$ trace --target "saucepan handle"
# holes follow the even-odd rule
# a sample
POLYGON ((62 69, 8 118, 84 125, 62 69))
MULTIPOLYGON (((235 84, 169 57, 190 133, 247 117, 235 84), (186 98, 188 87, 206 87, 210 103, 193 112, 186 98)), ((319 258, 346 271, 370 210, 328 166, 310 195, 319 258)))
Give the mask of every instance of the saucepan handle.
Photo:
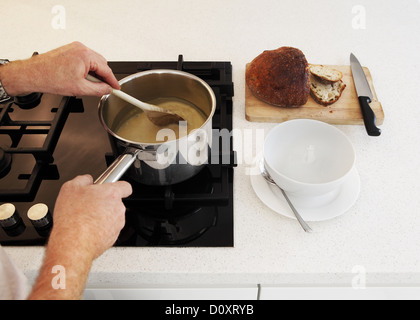
POLYGON ((122 154, 104 171, 94 183, 96 184, 111 183, 118 181, 131 166, 134 162, 139 154, 140 150, 133 152, 128 152, 122 154))

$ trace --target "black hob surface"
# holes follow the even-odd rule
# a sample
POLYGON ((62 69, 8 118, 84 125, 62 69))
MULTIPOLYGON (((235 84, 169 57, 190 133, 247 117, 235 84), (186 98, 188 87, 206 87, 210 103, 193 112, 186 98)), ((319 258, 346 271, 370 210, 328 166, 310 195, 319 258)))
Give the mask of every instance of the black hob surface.
MULTIPOLYGON (((34 94, 30 96, 0 104, 0 205, 13 204, 15 211, 13 216, 0 222, 0 244, 13 246, 45 245, 53 223, 54 203, 62 184, 78 175, 89 174, 96 178, 105 170, 114 157, 108 137, 98 118, 98 97, 66 97, 47 94, 34 94), (51 214, 48 219, 33 221, 28 217, 28 211, 37 204, 45 204, 51 214)), ((230 247, 234 245, 233 224, 233 179, 236 155, 232 148, 232 141, 230 136, 229 151, 222 150, 223 139, 218 133, 222 131, 232 132, 232 100, 233 94, 232 67, 230 62, 184 62, 181 55, 177 61, 169 62, 108 62, 118 79, 134 73, 152 69, 178 69, 194 74, 206 81, 213 88, 217 101, 217 107, 213 120, 213 146, 209 163, 193 178, 175 185, 160 187, 142 185, 124 176, 123 180, 129 181, 133 187, 133 194, 123 201, 127 208, 125 226, 114 246, 172 246, 205 247, 230 247)))

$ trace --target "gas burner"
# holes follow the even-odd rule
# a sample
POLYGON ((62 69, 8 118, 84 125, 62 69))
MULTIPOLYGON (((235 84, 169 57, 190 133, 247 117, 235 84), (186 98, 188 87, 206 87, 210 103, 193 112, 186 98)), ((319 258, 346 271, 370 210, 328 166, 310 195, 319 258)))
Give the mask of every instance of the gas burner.
POLYGON ((143 214, 130 211, 127 211, 127 221, 125 229, 120 233, 119 240, 122 245, 129 243, 133 245, 159 246, 164 246, 183 245, 196 240, 203 236, 209 230, 217 224, 218 218, 218 212, 217 207, 205 207, 193 209, 187 214, 170 218, 161 218, 162 213, 157 210, 154 211, 150 210, 143 214), (152 214, 156 214, 155 218, 152 214))
POLYGON ((209 167, 205 167, 195 176, 183 182, 177 184, 164 186, 149 186, 127 179, 131 184, 133 188, 133 194, 128 198, 123 200, 127 207, 137 211, 144 215, 150 215, 155 218, 172 218, 186 215, 200 206, 200 198, 204 195, 211 197, 214 191, 212 172, 209 167))
POLYGON ((12 157, 9 153, 6 153, 1 147, 0 150, 0 179, 7 175, 9 172, 11 167, 12 157))
MULTIPOLYGON (((124 200, 128 209, 126 215, 126 224, 120 235, 116 244, 118 246, 182 246, 192 242, 198 245, 202 242, 206 243, 206 233, 217 225, 221 230, 233 222, 227 222, 231 217, 227 215, 219 214, 220 209, 225 214, 227 208, 232 208, 228 200, 229 195, 221 186, 228 183, 223 177, 217 166, 208 165, 199 174, 184 182, 169 186, 156 187, 144 186, 138 183, 132 183, 134 192, 130 198, 124 200)), ((227 231, 211 242, 213 247, 232 242, 231 233, 227 231)))
POLYGON ((42 93, 30 93, 30 94, 22 96, 18 96, 14 97, 14 103, 23 109, 31 109, 36 107, 40 104, 42 95, 42 93))

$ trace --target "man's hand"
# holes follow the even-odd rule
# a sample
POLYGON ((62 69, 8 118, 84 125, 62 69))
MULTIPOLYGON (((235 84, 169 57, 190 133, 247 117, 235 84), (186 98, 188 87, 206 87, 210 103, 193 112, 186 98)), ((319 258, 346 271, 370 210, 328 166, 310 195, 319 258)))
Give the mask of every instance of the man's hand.
POLYGON ((27 60, 14 61, 0 68, 0 79, 7 93, 12 96, 20 95, 35 92, 39 92, 57 94, 68 96, 81 96, 85 95, 96 96, 100 96, 111 93, 111 87, 118 89, 120 88, 119 84, 112 71, 109 67, 105 58, 77 41, 46 53, 35 56, 27 60), (106 83, 94 83, 85 79, 89 72, 104 81, 106 83))
POLYGON ((63 185, 57 198, 54 210, 54 227, 50 236, 56 241, 62 242, 67 241, 78 244, 77 250, 84 248, 85 252, 91 254, 92 259, 96 258, 114 244, 119 234, 125 223, 125 207, 121 199, 127 197, 132 193, 132 188, 130 184, 123 181, 119 181, 115 183, 107 183, 100 185, 93 185, 93 178, 89 175, 84 175, 67 182, 63 185))
POLYGON ((62 186, 55 205, 53 216, 53 227, 46 250, 44 262, 29 299, 81 299, 92 262, 96 258, 113 245, 125 223, 125 209, 122 198, 128 197, 132 192, 132 188, 129 183, 122 181, 94 186, 92 176, 87 175, 77 177, 62 186), (53 271, 54 266, 59 266, 65 271, 64 288, 56 289, 52 284, 56 275, 53 271))

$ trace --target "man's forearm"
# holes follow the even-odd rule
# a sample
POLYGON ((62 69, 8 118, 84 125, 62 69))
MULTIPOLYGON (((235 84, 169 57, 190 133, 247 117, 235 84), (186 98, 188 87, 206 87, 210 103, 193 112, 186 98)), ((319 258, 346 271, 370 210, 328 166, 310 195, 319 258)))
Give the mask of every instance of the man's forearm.
POLYGON ((91 266, 92 262, 92 256, 90 252, 79 246, 73 246, 71 240, 63 246, 63 241, 57 241, 53 240, 48 244, 44 261, 37 280, 28 299, 33 300, 56 300, 81 299, 91 266))
POLYGON ((36 83, 37 78, 39 82, 41 78, 40 69, 33 61, 29 60, 20 60, 18 61, 14 61, 0 67, 0 79, 2 84, 6 91, 10 96, 14 96, 32 93, 33 92, 37 92, 36 83))

